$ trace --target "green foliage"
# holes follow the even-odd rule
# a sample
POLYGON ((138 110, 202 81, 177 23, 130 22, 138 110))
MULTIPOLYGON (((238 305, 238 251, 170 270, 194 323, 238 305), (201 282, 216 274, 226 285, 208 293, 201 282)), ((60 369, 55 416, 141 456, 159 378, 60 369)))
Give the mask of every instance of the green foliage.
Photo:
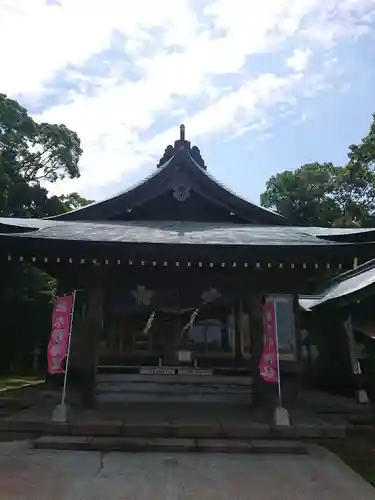
POLYGON ((272 209, 285 216, 293 225, 333 226, 349 226, 373 225, 375 217, 375 114, 368 134, 359 145, 350 145, 348 154, 349 160, 346 166, 336 166, 331 163, 315 163, 304 165, 294 171, 285 171, 270 178, 266 185, 266 190, 261 196, 261 205, 272 209))
MULTIPOLYGON (((66 126, 35 122, 19 103, 0 93, 0 217, 47 217, 71 210, 90 202, 75 193, 63 196, 49 196, 47 189, 40 184, 44 182, 54 182, 59 179, 80 177, 78 162, 82 152, 77 134, 70 130, 66 126)), ((21 372, 30 368, 33 349, 38 345, 45 349, 50 330, 51 299, 56 290, 56 281, 46 273, 30 265, 5 263, 0 268, 0 312, 2 323, 0 342, 0 371, 9 372, 15 364, 21 372)))
POLYGON ((53 125, 45 123, 38 124, 29 116, 26 110, 15 101, 8 98, 4 94, 0 94, 0 146, 2 155, 16 165, 18 170, 27 182, 46 180, 52 182, 65 177, 75 178, 80 176, 78 162, 82 152, 79 139, 76 133, 70 130, 64 125, 53 125))
POLYGON ((58 199, 63 205, 65 209, 65 211, 69 211, 74 210, 89 204, 93 202, 92 200, 88 200, 82 197, 78 194, 78 193, 74 192, 67 195, 62 195, 58 197, 58 199))
POLYGON ((66 177, 75 178, 80 176, 78 162, 82 152, 79 139, 76 133, 70 130, 64 125, 53 125, 45 123, 37 123, 29 116, 26 110, 15 101, 8 98, 4 94, 0 94, 0 216, 35 217, 41 217, 55 215, 63 212, 67 209, 57 196, 49 197, 48 192, 40 183, 45 182, 52 182, 66 177))
POLYGON ((18 264, 6 263, 0 269, 2 280, 0 286, 0 313, 2 324, 2 334, 0 338, 0 373, 28 373, 31 368, 33 351, 38 345, 45 352, 50 331, 51 305, 53 296, 56 291, 56 280, 46 273, 29 264, 18 264))
POLYGON ((372 122, 369 129, 368 134, 361 140, 360 144, 356 145, 354 144, 349 147, 349 151, 348 156, 351 163, 358 166, 368 168, 373 171, 375 168, 375 112, 372 116, 372 122))
POLYGON ((2 282, 0 288, 0 300, 6 301, 9 300, 46 300, 50 301, 56 289, 56 281, 51 276, 44 272, 29 264, 16 264, 12 265, 9 263, 1 269, 2 282))

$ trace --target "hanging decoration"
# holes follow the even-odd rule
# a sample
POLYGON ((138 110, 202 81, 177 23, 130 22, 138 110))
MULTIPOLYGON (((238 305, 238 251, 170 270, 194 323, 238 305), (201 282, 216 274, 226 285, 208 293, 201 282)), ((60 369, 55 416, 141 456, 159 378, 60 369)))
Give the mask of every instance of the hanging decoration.
POLYGON ((148 306, 150 305, 153 294, 154 293, 150 290, 146 289, 146 287, 142 285, 138 285, 136 289, 132 291, 132 295, 135 299, 137 305, 140 306, 148 306))
POLYGON ((212 287, 210 287, 210 288, 202 293, 201 297, 203 304, 207 303, 211 303, 216 301, 222 297, 222 295, 216 288, 212 287))
POLYGON ((143 328, 143 332, 144 334, 148 333, 151 328, 152 325, 155 317, 156 311, 157 310, 154 310, 149 317, 144 329, 143 328))
POLYGON ((178 306, 174 306, 176 307, 161 307, 157 309, 160 311, 169 314, 173 315, 177 315, 177 316, 185 314, 188 312, 193 310, 194 308, 192 307, 182 308, 178 306))
MULTIPOLYGON (((142 332, 147 333, 151 330, 155 317, 157 311, 164 312, 175 315, 182 315, 192 311, 189 320, 182 328, 181 333, 182 334, 191 328, 194 324, 202 306, 216 301, 222 297, 222 295, 215 287, 210 287, 210 288, 202 292, 201 297, 202 305, 196 308, 190 307, 181 308, 180 306, 172 307, 163 307, 155 308, 151 313, 142 332)), ((143 285, 139 285, 130 293, 134 298, 137 305, 140 306, 150 306, 154 294, 153 291, 149 290, 143 285)))
POLYGON ((181 334, 190 329, 193 325, 199 313, 199 308, 196 308, 193 312, 187 324, 182 328, 181 333, 181 334))
POLYGON ((198 315, 199 315, 201 307, 205 305, 206 304, 214 302, 219 299, 222 295, 216 288, 210 287, 209 289, 201 293, 202 306, 195 309, 191 315, 191 316, 187 324, 182 328, 181 333, 182 334, 189 330, 194 324, 198 315))

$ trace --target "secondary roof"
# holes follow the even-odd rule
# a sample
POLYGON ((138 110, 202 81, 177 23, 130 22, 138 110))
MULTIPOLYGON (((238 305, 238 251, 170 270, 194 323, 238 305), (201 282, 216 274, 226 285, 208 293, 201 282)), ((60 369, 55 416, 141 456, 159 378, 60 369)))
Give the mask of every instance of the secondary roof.
POLYGON ((325 288, 316 295, 306 296, 300 297, 300 304, 304 309, 309 310, 318 306, 330 304, 339 306, 354 302, 375 293, 375 258, 357 267, 357 268, 341 274, 329 282, 325 288))

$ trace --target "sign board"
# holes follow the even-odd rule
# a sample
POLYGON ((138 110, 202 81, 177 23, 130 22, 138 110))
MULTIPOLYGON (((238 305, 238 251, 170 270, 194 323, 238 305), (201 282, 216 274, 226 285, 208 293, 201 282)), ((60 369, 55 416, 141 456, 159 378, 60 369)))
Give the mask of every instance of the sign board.
POLYGON ((164 375, 174 375, 175 373, 175 368, 161 367, 142 367, 139 372, 141 374, 150 374, 159 375, 157 374, 164 375))
POLYGON ((182 351, 178 351, 178 360, 181 362, 191 362, 192 356, 192 355, 191 351, 181 350, 182 351))
POLYGON ((177 371, 178 371, 178 374, 183 375, 192 375, 205 376, 209 376, 213 375, 213 371, 209 369, 201 369, 186 367, 179 367, 177 371))

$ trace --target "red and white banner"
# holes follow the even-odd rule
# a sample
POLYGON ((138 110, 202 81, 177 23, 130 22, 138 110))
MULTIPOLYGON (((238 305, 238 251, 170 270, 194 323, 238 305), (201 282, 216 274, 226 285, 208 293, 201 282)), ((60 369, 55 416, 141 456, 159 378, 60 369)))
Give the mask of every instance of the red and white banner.
POLYGON ((278 383, 279 380, 278 365, 277 341, 275 301, 268 299, 263 306, 263 316, 264 338, 264 347, 259 366, 260 374, 265 381, 272 383, 278 383))
POLYGON ((73 306, 73 295, 65 295, 67 296, 58 297, 54 302, 52 316, 52 331, 50 340, 48 346, 48 370, 50 374, 57 374, 64 373, 65 371, 64 361, 68 352, 70 329, 72 308, 73 306))

